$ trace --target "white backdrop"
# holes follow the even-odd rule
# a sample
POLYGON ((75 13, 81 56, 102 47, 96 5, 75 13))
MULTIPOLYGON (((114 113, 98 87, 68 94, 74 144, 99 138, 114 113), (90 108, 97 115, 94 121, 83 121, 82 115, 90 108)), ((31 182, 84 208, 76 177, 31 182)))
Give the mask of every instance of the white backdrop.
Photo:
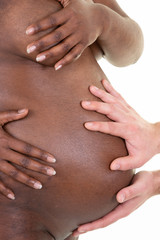
MULTIPOLYGON (((104 60, 100 60, 99 63, 102 68, 114 87, 118 90, 131 106, 135 108, 137 112, 147 120, 151 122, 160 121, 160 110, 159 106, 160 100, 160 26, 160 4, 159 0, 145 1, 147 0, 117 0, 117 1, 124 11, 132 18, 138 22, 142 29, 144 34, 145 45, 143 55, 137 63, 131 66, 123 68, 118 68, 111 65, 104 60)), ((81 235, 80 240, 114 240, 118 239, 122 240, 145 240, 160 240, 159 232, 160 202, 160 196, 157 196, 150 199, 142 206, 126 218, 121 220, 104 229, 97 230, 81 235)), ((153 170, 160 169, 160 155, 157 155, 148 163, 139 170, 153 170)))

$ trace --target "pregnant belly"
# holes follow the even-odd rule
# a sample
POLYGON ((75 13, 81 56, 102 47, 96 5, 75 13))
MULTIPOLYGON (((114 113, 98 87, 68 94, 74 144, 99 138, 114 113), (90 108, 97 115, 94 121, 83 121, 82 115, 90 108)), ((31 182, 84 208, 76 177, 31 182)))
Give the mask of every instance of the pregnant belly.
MULTIPOLYGON (((121 172, 119 171, 110 171, 109 166, 111 162, 116 158, 127 154, 124 142, 122 139, 98 132, 92 132, 85 129, 83 125, 85 121, 107 121, 107 117, 95 112, 90 112, 83 109, 80 104, 81 99, 97 99, 89 93, 88 88, 89 84, 94 84, 101 88, 99 81, 103 76, 99 68, 88 55, 87 61, 90 62, 90 66, 83 72, 78 62, 71 66, 76 74, 65 69, 58 73, 58 79, 53 70, 42 72, 33 70, 30 65, 28 71, 26 67, 18 66, 18 74, 14 80, 14 88, 11 82, 11 78, 7 77, 6 71, 6 82, 1 81, 1 86, 4 91, 0 100, 0 111, 14 108, 14 109, 26 107, 30 110, 29 115, 25 119, 7 124, 5 128, 9 133, 16 137, 39 147, 53 154, 56 158, 57 162, 54 166, 57 173, 55 177, 49 177, 23 169, 23 171, 36 178, 42 182, 43 186, 42 190, 34 190, 28 187, 14 181, 2 175, 3 180, 9 186, 13 188, 17 198, 14 203, 9 203, 4 200, 3 196, 0 196, 1 207, 7 206, 7 209, 11 209, 15 216, 20 212, 27 211, 30 224, 35 224, 44 226, 59 240, 63 239, 81 224, 100 218, 113 209, 117 204, 115 196, 119 190, 130 183, 133 175, 132 171, 121 172), (20 72, 23 71, 23 80, 20 73, 20 72), (65 71, 67 71, 67 78, 66 76, 65 71), (77 71, 78 67, 81 70, 77 71)), ((23 218, 25 218, 25 214, 20 214, 23 218)), ((21 218, 17 217, 20 221, 21 218)))

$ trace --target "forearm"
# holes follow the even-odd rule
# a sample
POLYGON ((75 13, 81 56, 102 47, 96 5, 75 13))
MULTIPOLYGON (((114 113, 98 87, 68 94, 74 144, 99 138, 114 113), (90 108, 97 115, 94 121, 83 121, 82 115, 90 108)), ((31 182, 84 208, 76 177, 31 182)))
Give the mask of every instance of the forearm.
POLYGON ((106 6, 98 3, 95 3, 99 9, 101 13, 101 22, 103 25, 103 30, 101 34, 98 38, 97 41, 104 53, 104 58, 114 65, 120 67, 129 65, 134 63, 138 60, 142 53, 143 49, 143 35, 141 30, 137 23, 135 22, 127 16, 123 16, 106 6))

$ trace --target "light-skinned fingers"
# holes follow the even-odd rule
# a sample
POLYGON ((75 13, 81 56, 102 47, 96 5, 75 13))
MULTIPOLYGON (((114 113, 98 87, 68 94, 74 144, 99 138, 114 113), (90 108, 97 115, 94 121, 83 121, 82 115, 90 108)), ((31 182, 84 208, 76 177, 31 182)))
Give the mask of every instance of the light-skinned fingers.
POLYGON ((117 122, 123 118, 124 118, 125 114, 121 108, 120 108, 115 104, 110 104, 102 102, 94 101, 82 101, 82 107, 86 109, 86 110, 90 110, 95 111, 99 113, 104 114, 110 118, 112 120, 117 122))
POLYGON ((47 152, 36 147, 31 145, 31 144, 24 142, 14 138, 10 137, 9 140, 9 147, 14 150, 20 153, 26 154, 27 155, 31 157, 34 157, 47 162, 54 163, 56 162, 56 160, 54 156, 47 152))
POLYGON ((65 11, 65 14, 63 13, 65 9, 62 9, 62 10, 52 14, 50 16, 43 19, 42 20, 35 23, 27 27, 26 32, 27 35, 32 35, 41 31, 47 30, 47 29, 55 27, 64 23, 68 18, 67 14, 66 14, 67 12, 65 11))
POLYGON ((45 174, 51 176, 55 175, 56 173, 56 172, 52 167, 48 166, 45 165, 40 163, 37 161, 31 159, 26 156, 19 153, 13 152, 15 151, 10 150, 7 155, 6 159, 11 162, 23 167, 27 169, 28 169, 45 174))
POLYGON ((136 159, 131 156, 124 156, 126 157, 119 158, 115 160, 111 163, 111 167, 110 165, 111 170, 124 170, 122 171, 133 169, 139 167, 140 167, 140 163, 139 162, 138 163, 136 159))
POLYGON ((16 180, 22 183, 35 189, 40 189, 42 188, 42 184, 40 182, 33 178, 28 176, 22 172, 17 169, 13 166, 7 162, 3 160, 1 160, 0 171, 11 177, 16 180))
POLYGON ((2 126, 6 123, 16 120, 24 118, 28 113, 28 109, 19 109, 21 110, 12 111, 14 110, 10 111, 0 112, 0 125, 2 126))
POLYGON ((91 85, 89 88, 90 92, 95 96, 99 98, 104 102, 109 103, 115 103, 116 101, 115 97, 110 94, 104 90, 101 89, 96 87, 96 86, 91 85))
POLYGON ((123 124, 112 122, 86 122, 84 125, 88 130, 97 131, 108 134, 121 137, 124 138, 125 132, 125 126, 123 126, 123 124))
POLYGON ((55 69, 56 70, 60 69, 59 68, 59 66, 63 66, 75 61, 81 56, 84 50, 81 44, 78 44, 72 48, 66 56, 65 54, 65 57, 61 59, 57 64, 56 62, 55 69))
POLYGON ((0 192, 6 197, 12 200, 16 199, 15 198, 15 197, 14 193, 3 184, 4 183, 0 181, 0 192))
POLYGON ((123 189, 119 191, 116 197, 118 202, 121 203, 122 203, 129 200, 134 198, 138 196, 142 193, 142 189, 139 188, 138 184, 132 184, 132 185, 123 189))
POLYGON ((125 208, 125 203, 118 205, 113 211, 112 211, 102 218, 93 222, 93 223, 86 224, 81 227, 78 228, 78 232, 82 232, 95 230, 97 229, 106 227, 117 221, 121 218, 125 217, 128 213, 128 209, 127 205, 125 208))
POLYGON ((124 106, 123 106, 119 103, 109 103, 98 101, 82 101, 81 103, 82 107, 86 109, 87 110, 91 110, 96 111, 103 114, 107 115, 110 119, 114 121, 119 122, 125 123, 128 119, 129 118, 128 113, 125 108, 124 106))

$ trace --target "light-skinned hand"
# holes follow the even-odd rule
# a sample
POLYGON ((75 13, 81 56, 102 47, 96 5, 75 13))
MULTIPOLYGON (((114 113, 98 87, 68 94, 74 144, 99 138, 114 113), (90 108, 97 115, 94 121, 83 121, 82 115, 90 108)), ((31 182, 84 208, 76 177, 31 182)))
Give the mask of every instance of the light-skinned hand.
POLYGON ((148 199, 154 195, 159 194, 160 192, 160 171, 156 171, 152 172, 143 171, 138 173, 134 176, 134 177, 131 185, 121 190, 117 195, 117 200, 120 204, 113 210, 108 214, 100 219, 91 223, 85 224, 81 226, 75 231, 74 230, 73 236, 77 236, 84 233, 101 228, 107 227, 109 225, 117 221, 118 220, 127 216, 138 208, 148 199))

